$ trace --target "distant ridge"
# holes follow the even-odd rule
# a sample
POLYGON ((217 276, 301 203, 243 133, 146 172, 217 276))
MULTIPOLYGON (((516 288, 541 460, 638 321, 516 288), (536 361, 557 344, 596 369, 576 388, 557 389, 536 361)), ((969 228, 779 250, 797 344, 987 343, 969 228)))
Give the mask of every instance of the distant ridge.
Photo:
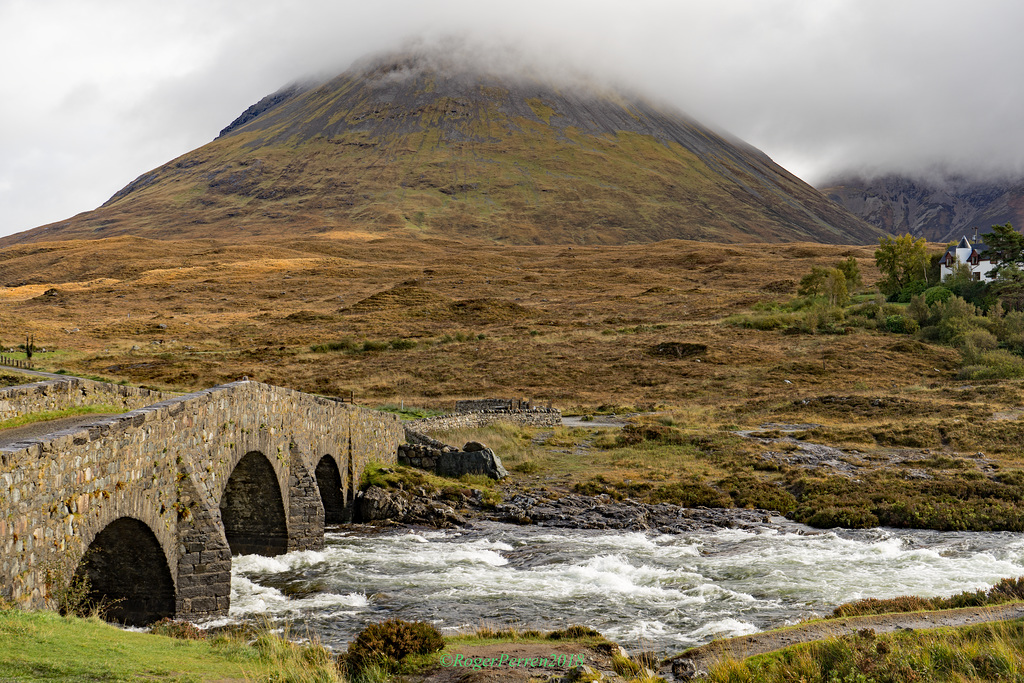
POLYGON ((832 202, 749 145, 716 133, 677 112, 610 90, 577 83, 557 85, 541 78, 466 67, 438 52, 418 51, 369 60, 318 86, 294 85, 261 99, 225 128, 217 139, 137 178, 96 210, 0 240, 0 246, 29 241, 107 237, 126 234, 163 239, 362 233, 483 239, 515 244, 546 243, 616 244, 649 242, 672 238, 725 242, 810 241, 841 244, 870 243, 883 233, 832 202))
POLYGON ((853 177, 831 181, 822 190, 831 200, 881 229, 891 233, 908 233, 936 242, 954 242, 965 236, 972 235, 975 227, 983 234, 993 225, 1010 222, 1018 229, 1024 227, 1024 179, 1014 180, 977 181, 962 178, 918 179, 897 175, 889 175, 869 180, 853 177))

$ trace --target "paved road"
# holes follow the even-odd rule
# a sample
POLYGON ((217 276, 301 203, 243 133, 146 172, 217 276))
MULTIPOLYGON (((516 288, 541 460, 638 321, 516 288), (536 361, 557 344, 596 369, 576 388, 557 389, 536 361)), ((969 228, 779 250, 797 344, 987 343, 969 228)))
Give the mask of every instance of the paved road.
POLYGON ((0 365, 0 370, 8 370, 12 372, 26 375, 35 376, 46 379, 66 379, 72 377, 73 375, 49 373, 3 365, 0 365))
POLYGON ((80 426, 88 425, 115 414, 109 413, 92 413, 32 423, 23 426, 0 430, 0 450, 13 444, 23 441, 31 441, 43 436, 63 430, 80 426))
MULTIPOLYGON (((104 413, 90 413, 28 424, 24 426, 0 430, 0 448, 4 448, 21 441, 30 441, 55 432, 75 427, 91 424, 111 415, 104 413)), ((69 379, 70 375, 57 374, 0 365, 0 370, 9 370, 13 372, 39 378, 37 381, 56 379, 69 379)))

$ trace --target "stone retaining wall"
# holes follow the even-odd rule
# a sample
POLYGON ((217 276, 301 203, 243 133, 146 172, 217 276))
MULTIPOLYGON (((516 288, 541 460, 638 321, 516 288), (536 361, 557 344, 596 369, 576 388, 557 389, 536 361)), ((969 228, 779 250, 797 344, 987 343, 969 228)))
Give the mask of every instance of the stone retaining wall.
POLYGON ((516 407, 516 402, 511 399, 488 398, 490 399, 483 399, 457 400, 455 406, 455 413, 462 413, 486 410, 509 410, 516 407))
POLYGON ((533 427, 552 427, 561 426, 562 422, 561 412, 554 408, 533 408, 525 410, 512 410, 506 409, 488 410, 451 414, 414 420, 405 423, 406 440, 411 443, 429 443, 422 441, 422 437, 431 432, 468 428, 478 428, 497 423, 508 423, 533 427), (410 439, 410 431, 414 435, 410 439))
POLYGON ((63 378, 0 389, 0 421, 11 419, 22 415, 47 411, 59 411, 81 406, 112 405, 126 411, 138 409, 167 399, 175 395, 136 387, 105 383, 74 377, 63 378))

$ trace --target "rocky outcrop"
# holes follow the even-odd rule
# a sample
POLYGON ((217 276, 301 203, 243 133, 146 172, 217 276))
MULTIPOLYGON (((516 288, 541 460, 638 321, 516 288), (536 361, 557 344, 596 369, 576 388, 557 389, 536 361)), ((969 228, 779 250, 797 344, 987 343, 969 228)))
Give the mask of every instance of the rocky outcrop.
POLYGON ((498 480, 508 477, 508 473, 504 468, 500 459, 491 449, 470 441, 462 451, 455 451, 443 452, 437 463, 437 473, 442 476, 457 478, 467 474, 482 475, 498 480), (478 446, 479 448, 470 448, 470 446, 478 446))
POLYGON ((508 474, 498 456, 489 448, 477 442, 468 442, 461 450, 426 437, 427 443, 411 444, 404 444, 398 447, 398 463, 404 465, 432 471, 439 475, 456 479, 466 474, 483 475, 498 480, 505 478, 508 474))
POLYGON ((413 492, 371 486, 364 491, 358 493, 356 499, 356 521, 368 523, 379 523, 384 522, 443 528, 448 528, 465 525, 468 521, 449 504, 433 497, 425 491, 413 492))

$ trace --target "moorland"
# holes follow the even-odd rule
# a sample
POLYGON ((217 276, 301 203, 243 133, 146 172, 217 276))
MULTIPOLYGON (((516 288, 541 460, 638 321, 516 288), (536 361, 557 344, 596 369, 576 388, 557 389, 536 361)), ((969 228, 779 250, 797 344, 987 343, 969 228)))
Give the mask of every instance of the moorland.
MULTIPOLYGON (((251 241, 240 246, 212 240, 171 242, 130 237, 13 246, 0 252, 5 281, 0 289, 0 341, 10 349, 31 336, 39 368, 186 392, 246 377, 324 395, 354 396, 356 403, 416 415, 449 410, 457 398, 498 396, 550 403, 571 415, 641 414, 622 432, 564 428, 541 434, 530 430, 448 435, 453 440, 475 436, 496 446, 514 474, 506 487, 597 494, 687 505, 770 508, 816 526, 903 526, 945 529, 1024 529, 1019 503, 1024 489, 1018 442, 1024 403, 1019 378, 977 370, 979 352, 1000 361, 1007 350, 980 351, 958 339, 926 338, 911 325, 890 327, 915 304, 887 303, 877 294, 873 247, 808 244, 728 245, 680 241, 610 247, 506 246, 466 241, 386 238, 350 234, 346 238, 251 241), (853 258, 864 280, 844 308, 825 307, 796 293, 808 272, 853 258)), ((996 323, 970 312, 980 329, 996 323)))

